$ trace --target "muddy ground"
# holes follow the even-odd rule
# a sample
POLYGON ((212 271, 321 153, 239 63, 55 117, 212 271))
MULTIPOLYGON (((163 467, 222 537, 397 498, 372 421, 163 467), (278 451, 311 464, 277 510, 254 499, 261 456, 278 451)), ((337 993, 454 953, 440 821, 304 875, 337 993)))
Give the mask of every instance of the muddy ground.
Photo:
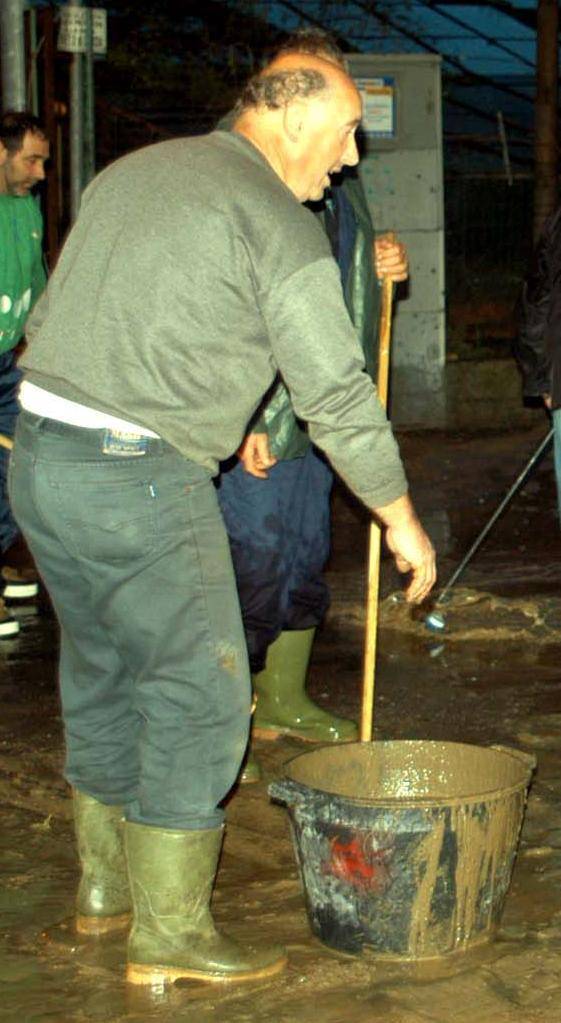
MULTIPOLYGON (((506 743, 537 755, 539 765, 531 789, 514 876, 497 939, 473 955, 427 964, 390 964, 335 953, 311 936, 292 849, 286 811, 268 800, 267 782, 282 772, 282 763, 305 748, 295 740, 255 745, 266 774, 265 782, 236 790, 228 805, 229 825, 214 903, 216 920, 234 934, 284 942, 289 952, 289 969, 271 982, 228 989, 186 983, 161 992, 130 988, 122 981, 126 939, 78 940, 69 925, 56 926, 71 917, 77 874, 68 789, 61 777, 62 743, 56 688, 56 627, 45 608, 21 607, 22 637, 0 644, 0 800, 2 804, 0 922, 0 1018, 8 1023, 186 1021, 232 1023, 309 1023, 559 1023, 561 1013, 561 549, 551 457, 547 457, 515 499, 461 579, 446 610, 446 630, 430 634, 422 618, 391 598, 400 583, 387 557, 383 562, 375 716, 375 738, 432 738, 481 744, 506 743)), ((548 428, 541 419, 531 431, 477 436, 404 435, 401 442, 415 500, 438 546, 441 581, 445 582, 548 428)), ((355 717, 359 715, 367 519, 339 490, 334 501, 333 556, 328 570, 334 604, 314 650, 310 689, 319 703, 355 717)))

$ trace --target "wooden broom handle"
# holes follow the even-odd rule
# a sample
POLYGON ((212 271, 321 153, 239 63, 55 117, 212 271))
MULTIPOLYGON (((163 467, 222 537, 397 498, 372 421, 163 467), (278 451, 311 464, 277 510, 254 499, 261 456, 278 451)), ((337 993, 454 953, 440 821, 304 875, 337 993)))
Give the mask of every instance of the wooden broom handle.
MULTIPOLYGON (((372 519, 369 532, 367 582, 367 597, 363 686, 359 737, 361 742, 371 742, 373 731, 376 654, 381 540, 381 528, 377 521, 372 519)), ((384 408, 387 408, 391 337, 393 294, 393 283, 387 276, 382 282, 382 298, 379 335, 379 349, 377 383, 378 396, 384 408)))

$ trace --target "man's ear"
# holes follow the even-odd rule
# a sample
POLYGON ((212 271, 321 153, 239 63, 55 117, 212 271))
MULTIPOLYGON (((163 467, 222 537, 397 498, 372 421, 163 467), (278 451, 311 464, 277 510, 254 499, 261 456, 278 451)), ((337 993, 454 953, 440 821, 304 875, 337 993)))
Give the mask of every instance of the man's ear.
POLYGON ((298 143, 304 131, 306 120, 306 108, 305 104, 298 100, 294 100, 286 105, 283 112, 283 128, 286 135, 292 143, 298 143))
POLYGON ((0 140, 0 166, 3 166, 6 162, 8 158, 8 151, 2 142, 0 140))

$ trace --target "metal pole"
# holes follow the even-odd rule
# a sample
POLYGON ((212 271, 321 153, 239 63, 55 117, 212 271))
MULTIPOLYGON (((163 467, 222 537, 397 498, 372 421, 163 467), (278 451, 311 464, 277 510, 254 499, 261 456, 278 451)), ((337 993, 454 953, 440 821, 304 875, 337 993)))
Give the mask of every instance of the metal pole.
POLYGON ((3 0, 0 4, 0 55, 2 71, 2 97, 4 110, 16 110, 21 111, 26 109, 25 49, 23 9, 23 0, 3 0))
MULTIPOLYGON (((81 196, 84 185, 83 162, 83 126, 84 114, 83 91, 83 54, 74 52, 71 59, 70 78, 70 212, 72 224, 76 219, 79 211, 81 196)), ((82 7, 81 0, 69 0, 69 7, 82 7)))
POLYGON ((55 14, 53 8, 46 8, 40 12, 40 30, 44 39, 42 73, 41 79, 45 129, 51 145, 51 165, 46 182, 47 201, 46 206, 46 219, 47 257, 49 268, 53 269, 58 250, 62 203, 59 196, 60 182, 60 167, 61 151, 55 107, 55 14))
POLYGON ((29 108, 34 115, 38 117, 39 111, 38 86, 37 64, 38 50, 37 25, 37 12, 35 8, 30 8, 29 14, 30 61, 29 84, 28 92, 29 98, 29 108))
POLYGON ((498 110, 497 113, 498 126, 503 156, 503 161, 505 169, 505 173, 509 186, 512 186, 513 182, 512 172, 509 153, 508 144, 502 111, 498 110))
POLYGON ((534 203, 534 242, 539 238, 545 218, 555 209, 558 199, 557 168, 558 44, 558 33, 559 13, 557 0, 538 0, 537 23, 537 82, 535 112, 535 180, 534 203))
POLYGON ((95 104, 94 81, 93 32, 93 11, 90 6, 87 10, 86 31, 86 51, 84 61, 85 65, 84 72, 84 165, 83 169, 84 187, 91 181, 95 174, 95 104))
POLYGON ((447 595, 463 572, 467 565, 513 497, 525 481, 553 439, 555 429, 552 427, 542 440, 498 506, 493 514, 472 544, 464 557, 440 593, 434 604, 433 611, 426 616, 425 623, 429 629, 436 631, 445 628, 444 618, 436 609, 446 602, 447 595))

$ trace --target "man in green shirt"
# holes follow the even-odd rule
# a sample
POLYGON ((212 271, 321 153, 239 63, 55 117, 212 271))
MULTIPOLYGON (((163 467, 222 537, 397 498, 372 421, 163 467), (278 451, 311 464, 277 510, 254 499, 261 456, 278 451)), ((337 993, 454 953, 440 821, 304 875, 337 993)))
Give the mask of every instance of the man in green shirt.
MULTIPOLYGON (((45 163, 49 155, 49 144, 37 118, 27 112, 6 112, 0 120, 0 548, 3 566, 2 571, 3 594, 7 598, 28 598, 38 595, 38 577, 26 546, 11 512, 7 492, 7 474, 10 443, 14 433, 18 408, 17 395, 22 373, 16 365, 17 346, 23 336, 28 314, 45 285, 46 280, 42 252, 42 217, 32 190, 45 176, 45 163)), ((4 601, 0 597, 0 639, 18 634, 20 623, 8 613, 4 601)))

